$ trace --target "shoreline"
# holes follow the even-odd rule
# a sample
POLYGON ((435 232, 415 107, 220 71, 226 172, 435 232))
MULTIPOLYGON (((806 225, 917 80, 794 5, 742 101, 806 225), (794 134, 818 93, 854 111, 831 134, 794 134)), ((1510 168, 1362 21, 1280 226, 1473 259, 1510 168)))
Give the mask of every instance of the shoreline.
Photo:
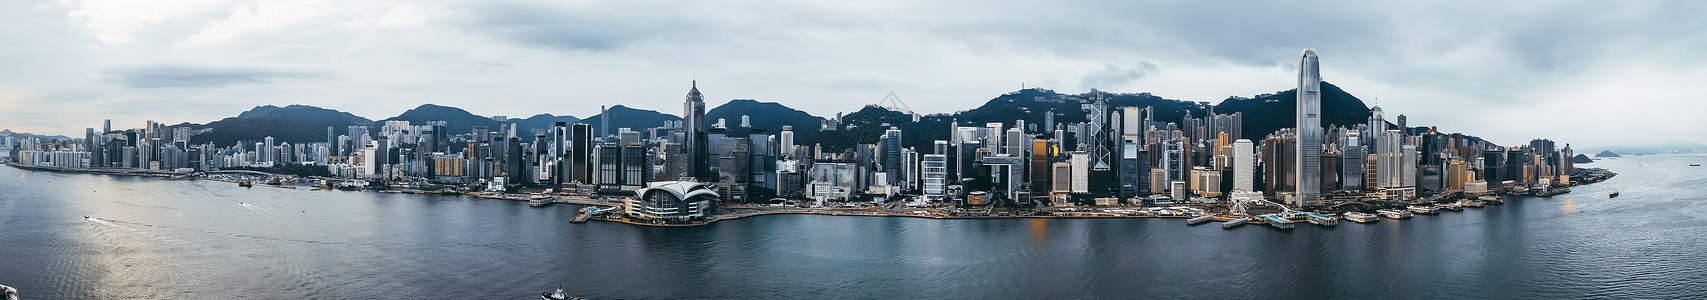
POLYGON ((1141 219, 1164 218, 1192 218, 1193 216, 1180 215, 1172 216, 1097 216, 1075 215, 1068 216, 1046 215, 989 216, 939 216, 898 213, 844 213, 828 211, 774 211, 772 212, 759 212, 731 215, 721 215, 715 218, 693 223, 652 223, 638 222, 622 218, 615 219, 598 217, 589 219, 592 220, 620 223, 633 225, 659 227, 688 227, 707 226, 719 221, 735 220, 753 217, 777 215, 816 215, 854 217, 903 218, 912 218, 946 220, 1012 219, 1141 219))
MULTIPOLYGON (((814 215, 856 217, 893 217, 947 220, 1028 219, 1113 219, 1190 218, 1217 215, 1213 213, 1203 213, 1196 215, 1091 215, 1083 212, 1073 211, 1065 215, 1056 215, 1057 211, 1047 215, 994 215, 960 216, 941 213, 942 208, 921 208, 913 210, 928 213, 915 213, 882 211, 877 208, 821 209, 800 208, 788 209, 756 209, 743 206, 725 207, 725 209, 742 210, 715 216, 700 221, 685 223, 654 223, 631 220, 625 217, 591 216, 589 220, 655 227, 687 227, 706 226, 717 222, 772 215, 814 215)), ((209 180, 233 183, 240 182, 155 170, 123 169, 76 169, 45 166, 33 166, 8 162, 5 164, 21 170, 81 174, 154 177, 172 180, 187 178, 191 180, 209 180)), ((613 203, 590 198, 564 198, 552 196, 549 201, 537 201, 526 194, 518 194, 479 192, 457 192, 453 195, 465 195, 483 199, 530 201, 530 206, 541 207, 552 204, 570 204, 588 206, 621 207, 622 203, 613 203)), ((1565 187, 1570 188, 1599 183, 1619 175, 1603 168, 1584 168, 1582 172, 1590 175, 1565 187)), ((1134 210, 1156 208, 1163 206, 1132 206, 1094 207, 1065 207, 1071 209, 1104 210, 1134 210)), ((430 191, 375 189, 378 193, 401 194, 422 194, 451 195, 442 192, 430 191)), ((1184 207, 1200 211, 1208 210, 1212 206, 1197 204, 1180 204, 1165 207, 1184 207)), ((298 190, 296 186, 257 184, 261 186, 298 190)), ((317 187, 309 191, 332 190, 338 189, 317 187)), ((1489 193, 1504 198, 1505 194, 1489 193)))

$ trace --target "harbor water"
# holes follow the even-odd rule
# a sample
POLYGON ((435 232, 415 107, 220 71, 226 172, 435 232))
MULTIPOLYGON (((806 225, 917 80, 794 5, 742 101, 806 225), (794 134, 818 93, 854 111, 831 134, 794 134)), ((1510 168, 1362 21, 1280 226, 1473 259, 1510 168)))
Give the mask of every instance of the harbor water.
POLYGON ((1707 155, 1666 155, 1609 159, 1579 166, 1606 168, 1621 174, 1606 182, 1573 188, 1573 193, 1546 198, 1508 197, 1506 204, 1366 224, 1343 222, 1332 228, 1299 223, 1295 230, 1279 230, 1263 226, 1187 226, 1184 219, 1023 219, 967 220, 801 215, 759 216, 698 227, 653 228, 607 222, 569 223, 580 206, 528 207, 527 202, 453 196, 247 188, 224 182, 36 172, 0 166, 0 283, 19 288, 26 299, 190 299, 379 298, 526 299, 561 286, 572 295, 594 298, 726 298, 751 299, 890 298, 1330 298, 1530 298, 1707 298, 1707 168, 1689 166, 1707 161, 1707 155))

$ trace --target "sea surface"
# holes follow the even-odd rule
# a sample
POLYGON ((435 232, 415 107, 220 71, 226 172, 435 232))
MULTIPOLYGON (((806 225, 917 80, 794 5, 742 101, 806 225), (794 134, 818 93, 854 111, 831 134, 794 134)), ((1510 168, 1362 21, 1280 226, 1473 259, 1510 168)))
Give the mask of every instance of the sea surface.
POLYGON ((805 299, 844 298, 1105 298, 1280 299, 1312 298, 1491 299, 1617 298, 1707 299, 1707 167, 1689 167, 1690 163, 1707 163, 1707 156, 1669 155, 1609 159, 1579 166, 1609 168, 1620 176, 1552 198, 1508 198, 1507 205, 1367 224, 1344 222, 1336 228, 1301 224, 1289 231, 1251 225, 1225 230, 1213 223, 1190 227, 1181 219, 1058 219, 947 220, 799 215, 763 216, 689 228, 652 228, 605 222, 568 223, 578 206, 531 208, 523 202, 466 197, 238 187, 232 183, 24 171, 0 165, 0 284, 19 287, 25 299, 228 299, 363 298, 532 299, 559 286, 575 295, 596 299, 664 298, 805 299))

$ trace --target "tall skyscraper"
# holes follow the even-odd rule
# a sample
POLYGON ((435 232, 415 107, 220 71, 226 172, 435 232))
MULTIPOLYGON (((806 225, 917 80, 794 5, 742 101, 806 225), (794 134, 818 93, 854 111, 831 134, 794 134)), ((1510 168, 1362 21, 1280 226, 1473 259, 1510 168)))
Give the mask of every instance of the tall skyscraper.
POLYGON ((1321 166, 1322 142, 1320 79, 1318 56, 1313 49, 1305 49, 1301 57, 1296 110, 1297 141, 1296 145, 1295 168, 1298 168, 1295 187, 1298 204, 1315 204, 1320 200, 1321 180, 1321 166))
POLYGON ((1361 190, 1365 187, 1364 182, 1365 175, 1364 173, 1365 167, 1364 166, 1366 154, 1362 145, 1363 141, 1360 133, 1354 130, 1345 133, 1344 153, 1341 157, 1343 162, 1341 164, 1343 171, 1342 182, 1343 190, 1361 190))
POLYGON ((888 183, 896 183, 901 181, 902 168, 906 165, 902 161, 902 131, 897 128, 892 127, 885 132, 880 141, 882 147, 879 162, 882 166, 882 170, 888 174, 888 183))
POLYGON ((792 126, 788 125, 784 125, 781 132, 779 134, 779 141, 780 145, 777 154, 779 158, 784 158, 793 159, 794 155, 795 141, 794 133, 792 130, 792 126))
POLYGON ((326 132, 326 143, 329 145, 336 145, 336 137, 334 132, 334 127, 328 125, 326 132))
POLYGON ((713 182, 717 180, 715 174, 708 174, 709 166, 706 160, 708 153, 708 146, 704 121, 705 107, 702 94, 697 89, 697 81, 694 81, 692 87, 686 97, 684 105, 683 121, 684 125, 684 153, 688 161, 686 165, 690 168, 684 177, 693 177, 703 182, 713 182))
POLYGON ((572 156, 569 162, 571 167, 570 176, 571 180, 580 182, 584 184, 589 184, 594 183, 591 177, 595 174, 594 167, 589 160, 598 154, 593 152, 592 146, 593 134, 590 124, 580 123, 572 124, 571 137, 571 150, 572 156))

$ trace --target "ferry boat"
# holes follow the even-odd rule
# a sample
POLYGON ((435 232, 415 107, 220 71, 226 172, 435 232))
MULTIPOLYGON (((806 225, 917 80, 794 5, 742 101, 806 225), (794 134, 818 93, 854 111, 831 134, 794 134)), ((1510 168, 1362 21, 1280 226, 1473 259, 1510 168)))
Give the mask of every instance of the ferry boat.
POLYGON ((1436 211, 1441 210, 1462 211, 1463 207, 1461 203, 1449 203, 1445 204, 1437 204, 1433 207, 1436 211))
POLYGON ((1223 229, 1228 229, 1242 225, 1247 224, 1250 220, 1247 218, 1241 218, 1235 220, 1229 221, 1222 223, 1223 229))
POLYGON ((1347 212, 1342 215, 1346 220, 1359 223, 1369 223, 1376 222, 1380 219, 1377 215, 1360 212, 1347 212))
POLYGON ((1498 196, 1494 195, 1485 195, 1478 198, 1478 199, 1483 201, 1487 204, 1496 205, 1503 205, 1504 203, 1503 199, 1498 196))
POLYGON ((1193 218, 1187 220, 1187 225, 1197 225, 1208 222, 1212 220, 1212 216, 1201 216, 1193 218))
POLYGON ((1238 216, 1226 214, 1217 214, 1215 215, 1211 215, 1211 219, 1215 221, 1224 222, 1242 219, 1242 216, 1238 216))
POLYGON ((9 286, 0 285, 0 293, 4 293, 4 300, 19 300, 20 298, 19 294, 17 289, 9 286))
POLYGON ((1408 211, 1395 209, 1383 209, 1376 212, 1381 215, 1390 219, 1404 219, 1413 217, 1413 214, 1408 211))
POLYGON ((1415 205, 1411 205, 1406 208, 1411 212, 1417 214, 1431 215, 1438 214, 1436 210, 1430 207, 1415 205))
POLYGON ((1465 199, 1459 201, 1459 205, 1463 207, 1467 207, 1478 208, 1484 207, 1484 203, 1482 201, 1476 200, 1465 199))

